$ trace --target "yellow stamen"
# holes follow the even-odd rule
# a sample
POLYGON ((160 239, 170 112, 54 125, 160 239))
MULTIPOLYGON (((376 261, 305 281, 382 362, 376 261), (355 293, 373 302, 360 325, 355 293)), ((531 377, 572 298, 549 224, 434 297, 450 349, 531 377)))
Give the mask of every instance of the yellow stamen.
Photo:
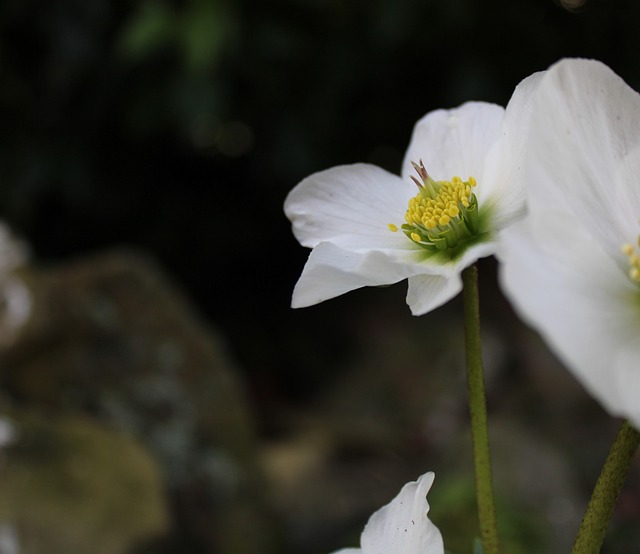
MULTIPOLYGON (((421 160, 419 164, 411 162, 418 175, 410 177, 418 187, 418 193, 409 199, 402 230, 407 237, 427 250, 455 248, 461 241, 475 235, 479 230, 478 200, 471 190, 477 185, 475 178, 471 177, 464 181, 458 176, 453 176, 450 181, 436 181, 429 175, 421 160)), ((399 231, 399 226, 392 223, 387 225, 390 231, 395 232, 399 231)))
MULTIPOLYGON (((635 247, 630 243, 624 243, 621 248, 621 252, 627 257, 629 265, 629 270, 628 274, 630 279, 634 282, 640 284, 640 256, 636 252, 635 247)), ((640 244, 640 236, 637 243, 640 244)))
POLYGON ((436 186, 436 196, 432 198, 427 197, 423 189, 414 197, 410 199, 407 211, 405 215, 405 221, 410 225, 420 224, 431 230, 437 225, 444 226, 448 225, 452 218, 458 217, 462 209, 470 207, 471 189, 476 183, 472 176, 467 182, 463 182, 460 177, 455 176, 449 181, 443 181, 433 182, 436 186))
POLYGON ((622 245, 621 250, 627 257, 629 257, 634 253, 634 249, 633 245, 629 243, 626 243, 622 245))

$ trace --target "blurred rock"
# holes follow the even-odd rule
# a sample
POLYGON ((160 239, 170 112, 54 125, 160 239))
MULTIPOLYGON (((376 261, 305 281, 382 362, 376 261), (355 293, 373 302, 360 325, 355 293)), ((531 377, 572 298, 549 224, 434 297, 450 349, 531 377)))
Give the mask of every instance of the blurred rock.
POLYGON ((30 294, 19 274, 21 269, 26 263, 28 259, 28 248, 26 244, 15 237, 8 226, 0 221, 0 346, 11 344, 18 332, 30 317, 32 301, 30 294))
POLYGON ((157 464, 136 439, 109 429, 81 415, 53 416, 49 413, 30 410, 11 412, 11 418, 16 437, 3 449, 0 470, 0 520, 3 524, 1 529, 0 552, 22 552, 30 554, 69 554, 91 552, 95 554, 120 554, 130 551, 138 542, 160 534, 167 526, 168 515, 162 478, 157 464))
POLYGON ((206 552, 238 554, 270 551, 274 535, 263 497, 264 487, 254 459, 254 431, 243 390, 217 334, 201 321, 185 299, 150 260, 135 252, 117 251, 50 269, 34 270, 23 273, 33 299, 33 314, 11 345, 0 349, 0 386, 18 406, 35 405, 54 411, 82 411, 142 440, 161 467, 170 497, 173 530, 171 536, 149 546, 147 552, 206 552))

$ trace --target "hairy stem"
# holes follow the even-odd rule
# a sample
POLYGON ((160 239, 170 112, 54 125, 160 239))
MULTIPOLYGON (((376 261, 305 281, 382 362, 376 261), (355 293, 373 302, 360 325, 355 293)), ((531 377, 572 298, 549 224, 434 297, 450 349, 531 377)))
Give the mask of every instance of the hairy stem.
POLYGON ((611 449, 598 478, 581 524, 571 554, 596 554, 600 552, 615 505, 625 480, 634 455, 640 443, 640 433, 624 420, 613 442, 611 449))
POLYGON ((499 546, 492 478, 487 421, 487 415, 481 347, 478 282, 478 272, 474 265, 463 271, 464 295, 464 311, 467 378, 473 449, 478 514, 483 548, 483 554, 498 554, 499 546))

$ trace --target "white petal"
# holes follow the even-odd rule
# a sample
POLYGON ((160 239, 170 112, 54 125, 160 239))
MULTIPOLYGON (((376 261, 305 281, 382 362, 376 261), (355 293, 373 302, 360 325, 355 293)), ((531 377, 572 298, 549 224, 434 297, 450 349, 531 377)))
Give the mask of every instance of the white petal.
POLYGON ((395 252, 386 253, 381 251, 355 252, 343 249, 330 242, 322 242, 312 250, 293 292, 292 308, 308 307, 362 287, 386 285, 396 283, 408 277, 421 276, 421 278, 410 284, 407 301, 415 315, 422 315, 428 311, 428 305, 434 309, 459 292, 460 272, 479 258, 493 254, 496 249, 496 242, 490 241, 472 246, 465 251, 461 258, 455 261, 443 261, 437 257, 425 258, 429 254, 421 249, 404 256, 395 252))
POLYGON ((590 392, 613 415, 629 418, 640 427, 640 372, 636 363, 640 356, 640 293, 627 277, 628 261, 619 251, 622 243, 634 241, 639 229, 640 195, 637 179, 640 169, 640 97, 609 69, 599 62, 584 60, 564 60, 550 69, 543 77, 536 92, 525 171, 529 212, 526 222, 503 232, 504 248, 500 253, 503 288, 525 320, 540 332, 553 350, 590 392))
POLYGON ((362 550, 361 549, 353 548, 344 548, 346 549, 341 549, 337 551, 335 551, 331 554, 362 554, 362 550))
POLYGON ((531 210, 544 210, 549 206, 557 205, 567 211, 573 211, 591 231, 592 236, 602 243, 607 251, 617 253, 622 243, 633 240, 635 236, 626 236, 632 223, 640 216, 640 193, 637 186, 637 172, 640 168, 640 96, 629 87, 605 65, 591 60, 563 60, 551 68, 542 79, 536 93, 535 116, 532 120, 529 161, 539 165, 542 178, 530 187, 529 201, 531 210))
POLYGON ((618 411, 617 415, 627 418, 636 429, 640 430, 640 403, 638 399, 640 395, 640 371, 638 367, 638 361, 640 358, 640 343, 638 340, 638 329, 632 329, 633 336, 628 336, 614 357, 614 362, 612 370, 621 398, 620 404, 623 408, 618 411))
MULTIPOLYGON (((619 269, 614 260, 604 252, 597 242, 586 240, 580 233, 581 229, 557 218, 551 213, 539 218, 528 218, 505 231, 501 253, 500 280, 503 289, 523 319, 536 328, 557 355, 590 392, 611 414, 629 416, 637 407, 640 391, 637 387, 625 401, 625 387, 617 382, 618 374, 613 373, 612 360, 620 352, 628 349, 630 332, 635 338, 640 332, 640 308, 637 297, 638 291, 619 269), (562 233, 562 239, 543 234, 544 228, 553 224, 557 231, 562 233)), ((625 370, 638 373, 637 362, 625 370)))
MULTIPOLYGON (((628 152, 619 165, 612 179, 618 186, 612 187, 611 194, 618 198, 614 202, 616 213, 611 215, 615 218, 622 237, 625 237, 625 242, 633 242, 634 238, 640 234, 640 188, 637 184, 640 173, 640 144, 630 147, 628 152)), ((622 267, 627 267, 628 259, 622 256, 622 267)))
POLYGON ((461 257, 445 266, 436 267, 430 271, 416 271, 413 277, 409 277, 409 285, 407 297, 407 303, 410 307, 413 315, 422 315, 440 306, 457 295, 463 287, 460 276, 461 272, 481 258, 495 254, 499 243, 493 240, 488 240, 477 244, 466 249, 461 257), (450 269, 446 273, 434 271, 436 269, 450 269))
POLYGON ((427 473, 419 478, 417 482, 413 482, 406 484, 398 495, 392 502, 373 514, 366 525, 361 538, 362 554, 443 554, 444 550, 442 538, 438 529, 427 517, 429 506, 426 497, 434 479, 434 473, 427 473))
POLYGON ((316 173, 304 179, 290 192, 285 201, 285 213, 292 222, 294 234, 302 245, 312 247, 323 241, 330 241, 337 245, 354 251, 377 250, 414 250, 419 248, 401 232, 391 232, 387 225, 391 223, 399 227, 403 222, 409 199, 416 194, 417 188, 414 183, 406 182, 376 166, 365 164, 336 167, 316 173))
POLYGON ((329 242, 321 242, 311 253, 293 292, 292 307, 297 308, 310 306, 359 288, 366 286, 374 286, 391 284, 402 280, 421 271, 421 266, 398 263, 395 259, 381 252, 373 251, 362 253, 354 252, 342 249, 329 242))
POLYGON ((488 152, 501 136, 501 127, 504 109, 498 105, 481 102, 468 102, 457 108, 449 110, 437 110, 429 113, 417 122, 403 163, 402 176, 406 181, 415 173, 411 165, 412 161, 417 162, 422 159, 429 174, 436 180, 449 180, 454 176, 458 176, 465 180, 470 176, 476 177, 481 187, 488 152))
POLYGON ((525 209, 525 184, 523 180, 523 166, 525 159, 525 146, 530 124, 534 95, 544 73, 540 72, 532 75, 523 80, 516 88, 506 108, 502 124, 501 140, 497 142, 488 154, 484 176, 478 194, 481 207, 491 210, 493 228, 500 229, 523 217, 525 209))
POLYGON ((412 314, 416 316, 425 314, 439 307, 457 295, 462 289, 462 282, 459 273, 455 273, 449 277, 433 275, 417 275, 409 278, 408 284, 407 303, 411 309, 412 314))

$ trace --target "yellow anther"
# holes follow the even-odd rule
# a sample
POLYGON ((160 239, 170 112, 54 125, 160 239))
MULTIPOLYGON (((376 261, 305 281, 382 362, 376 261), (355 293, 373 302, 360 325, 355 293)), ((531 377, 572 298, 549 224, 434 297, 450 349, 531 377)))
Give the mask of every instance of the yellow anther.
POLYGON ((393 223, 389 223, 388 226, 389 230, 393 232, 397 232, 398 231, 398 227, 394 224, 393 223))
MULTIPOLYGON (((640 257, 637 253, 635 247, 630 243, 626 243, 621 246, 621 251, 628 259, 629 266, 630 266, 628 274, 631 280, 636 283, 640 283, 640 257)), ((638 241, 640 244, 640 236, 638 241)))
MULTIPOLYGON (((447 245, 453 247, 461 237, 477 232, 477 214, 474 214, 475 219, 468 219, 467 210, 476 201, 471 189, 476 186, 476 181, 472 176, 467 181, 463 181, 460 176, 453 176, 450 181, 436 181, 428 175, 423 165, 413 163, 419 178, 411 177, 419 188, 418 193, 409 200, 405 216, 407 225, 403 225, 404 231, 410 239, 428 248, 442 245, 445 235, 447 245)), ((399 229, 395 226, 389 225, 389 229, 395 232, 399 229)))

